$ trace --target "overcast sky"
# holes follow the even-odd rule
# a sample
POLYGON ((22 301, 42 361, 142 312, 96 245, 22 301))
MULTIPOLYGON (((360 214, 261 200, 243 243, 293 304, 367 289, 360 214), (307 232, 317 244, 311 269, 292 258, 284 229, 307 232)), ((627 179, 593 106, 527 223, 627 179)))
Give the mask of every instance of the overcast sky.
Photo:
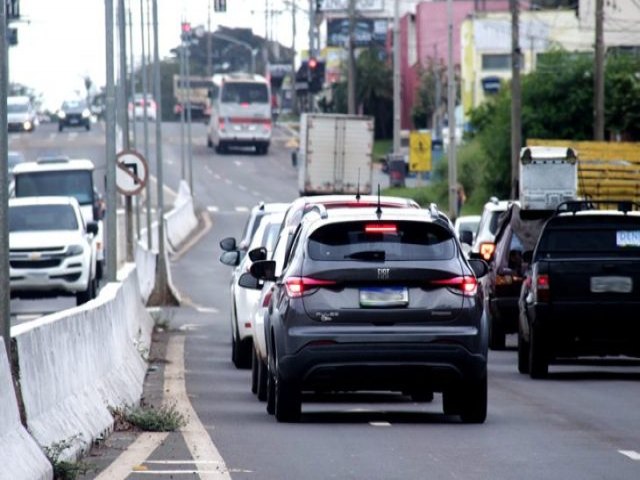
MULTIPOLYGON (((88 75, 98 85, 105 85, 105 0, 21 0, 22 22, 13 24, 18 27, 19 46, 10 47, 10 81, 25 84, 44 94, 46 105, 56 109, 62 100, 84 90, 83 78, 88 75)), ((207 23, 207 0, 158 0, 160 48, 160 56, 166 56, 179 41, 180 23, 183 18, 195 25, 207 23)), ((224 14, 215 13, 212 19, 213 29, 218 24, 237 27, 253 28, 255 34, 264 35, 265 25, 265 7, 267 0, 227 0, 228 11, 224 14)), ((139 57, 141 45, 139 26, 140 0, 126 0, 132 11, 134 30, 134 49, 139 57)), ((286 45, 291 44, 291 27, 289 14, 277 24, 278 39, 286 45)), ((307 25, 300 14, 297 37, 304 41, 307 25)), ((271 6, 280 6, 282 0, 268 0, 271 6)), ((308 7, 308 0, 297 0, 298 5, 308 7)), ((152 0, 143 0, 146 10, 146 4, 152 0)))

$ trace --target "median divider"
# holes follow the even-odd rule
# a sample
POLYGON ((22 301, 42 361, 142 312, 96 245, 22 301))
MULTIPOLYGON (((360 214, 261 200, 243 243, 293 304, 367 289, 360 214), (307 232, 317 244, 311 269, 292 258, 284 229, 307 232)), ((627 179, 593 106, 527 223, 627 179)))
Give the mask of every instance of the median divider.
POLYGON ((71 446, 60 455, 62 459, 75 460, 88 450, 94 440, 102 437, 111 430, 114 422, 110 409, 137 404, 141 398, 144 378, 147 368, 146 359, 150 346, 153 321, 142 304, 136 269, 134 265, 128 263, 119 273, 119 282, 107 284, 101 291, 99 297, 84 305, 50 315, 12 328, 12 337, 16 348, 21 398, 28 430, 41 446, 50 446, 63 441, 71 446))
POLYGON ((4 340, 0 337, 0 387, 0 479, 7 480, 47 480, 53 477, 52 466, 43 452, 21 423, 17 400, 10 371, 10 367, 4 346, 4 340))
POLYGON ((195 213, 193 199, 187 183, 183 180, 180 184, 177 196, 172 210, 165 215, 166 234, 168 242, 172 248, 174 252, 178 250, 179 246, 198 225, 198 219, 195 213))

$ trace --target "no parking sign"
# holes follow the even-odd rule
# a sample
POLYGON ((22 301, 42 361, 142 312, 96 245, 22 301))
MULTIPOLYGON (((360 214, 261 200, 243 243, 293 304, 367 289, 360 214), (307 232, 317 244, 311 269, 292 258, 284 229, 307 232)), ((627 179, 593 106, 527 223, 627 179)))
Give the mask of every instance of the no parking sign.
POLYGON ((146 185, 148 178, 148 165, 144 157, 138 152, 134 150, 125 150, 117 154, 116 161, 116 185, 118 190, 121 194, 130 196, 139 194, 146 185))

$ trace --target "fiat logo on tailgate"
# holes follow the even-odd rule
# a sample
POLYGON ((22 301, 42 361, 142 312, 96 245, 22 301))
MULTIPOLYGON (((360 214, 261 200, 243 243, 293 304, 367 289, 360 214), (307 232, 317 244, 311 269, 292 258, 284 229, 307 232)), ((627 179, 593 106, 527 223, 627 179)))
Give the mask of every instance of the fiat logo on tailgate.
POLYGON ((377 278, 380 280, 385 280, 389 279, 390 273, 390 269, 388 268, 378 268, 377 271, 377 278))

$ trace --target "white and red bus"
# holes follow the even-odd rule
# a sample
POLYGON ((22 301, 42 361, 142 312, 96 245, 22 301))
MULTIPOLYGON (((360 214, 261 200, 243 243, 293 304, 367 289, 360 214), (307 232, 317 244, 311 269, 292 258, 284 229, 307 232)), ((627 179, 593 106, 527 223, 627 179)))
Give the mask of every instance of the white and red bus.
POLYGON ((257 153, 266 155, 271 141, 272 123, 271 95, 269 82, 262 76, 244 73, 214 75, 211 96, 211 114, 207 134, 207 142, 208 146, 215 149, 217 153, 224 153, 230 147, 255 147, 257 153))

